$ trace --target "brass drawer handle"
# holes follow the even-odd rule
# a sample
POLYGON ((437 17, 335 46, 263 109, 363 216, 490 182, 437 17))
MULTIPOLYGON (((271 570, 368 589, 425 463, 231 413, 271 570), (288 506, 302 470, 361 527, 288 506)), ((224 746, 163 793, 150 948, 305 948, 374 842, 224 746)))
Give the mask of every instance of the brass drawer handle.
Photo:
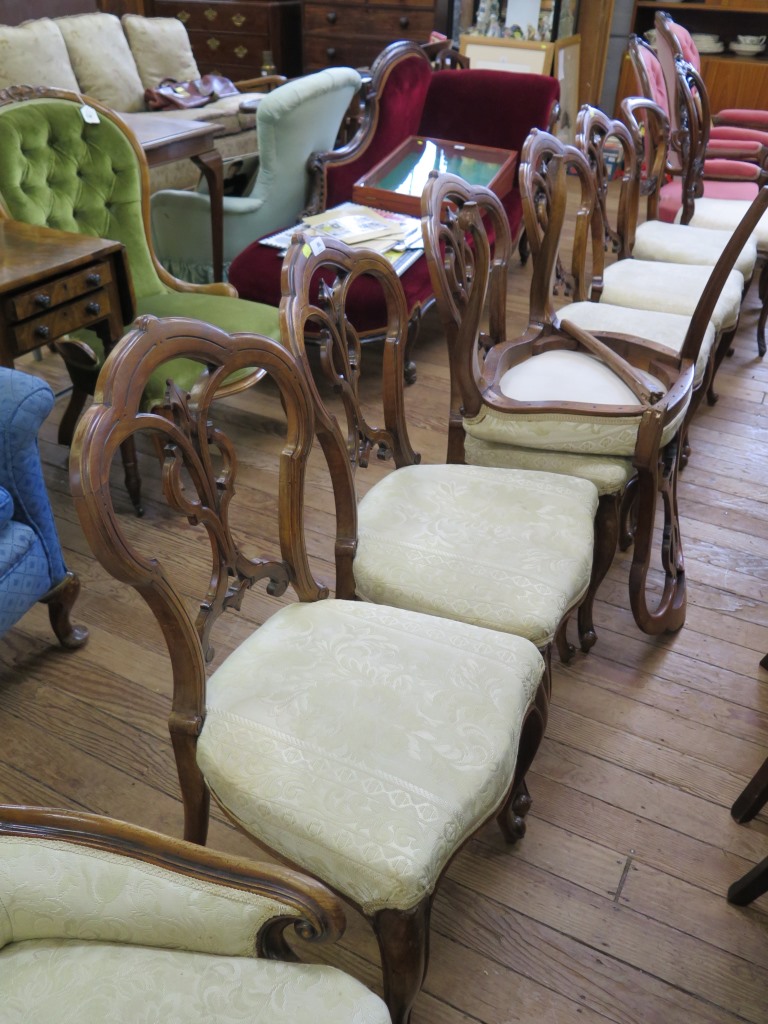
POLYGON ((101 285, 101 273, 93 272, 87 275, 86 282, 87 284, 95 287, 101 285))
POLYGON ((177 14, 177 18, 184 24, 189 20, 191 16, 189 12, 185 11, 182 11, 177 14))
POLYGON ((204 12, 204 16, 209 22, 213 22, 217 17, 218 13, 215 9, 211 8, 207 8, 204 12))
POLYGON ((51 302, 51 296, 45 293, 41 293, 36 295, 34 299, 34 303, 41 308, 46 309, 50 306, 51 302))
POLYGON ((234 53, 237 58, 242 60, 248 53, 248 49, 241 45, 234 49, 234 53))
POLYGON ((206 45, 213 51, 217 50, 221 44, 219 40, 215 37, 211 37, 206 41, 206 45))
POLYGON ((99 313, 101 309, 100 303, 93 301, 87 304, 86 308, 86 312, 90 315, 95 315, 99 313))
POLYGON ((48 339, 50 335, 50 328, 46 325, 40 325, 35 328, 34 332, 35 336, 44 339, 48 339))
POLYGON ((234 14, 231 19, 232 23, 238 28, 242 26, 246 20, 244 15, 240 14, 234 14))
POLYGON ((327 22, 331 24, 335 24, 337 20, 337 14, 335 11, 331 11, 326 14, 326 18, 327 22))

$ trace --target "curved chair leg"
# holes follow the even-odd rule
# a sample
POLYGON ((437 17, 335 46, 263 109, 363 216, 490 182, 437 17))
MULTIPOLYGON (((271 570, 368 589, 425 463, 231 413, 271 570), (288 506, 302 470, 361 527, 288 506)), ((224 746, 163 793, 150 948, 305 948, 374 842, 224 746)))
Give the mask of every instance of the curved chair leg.
POLYGON ((184 839, 205 846, 209 825, 210 801, 210 793, 196 759, 196 745, 202 722, 199 716, 172 712, 169 721, 169 726, 180 785, 184 812, 184 839))
POLYGON ((66 576, 40 600, 48 606, 50 623, 57 638, 63 647, 67 649, 76 649, 82 646, 87 641, 89 634, 87 627, 72 624, 70 617, 71 610, 80 590, 79 578, 72 572, 67 572, 66 576))
POLYGON ((766 342, 765 335, 766 321, 768 318, 768 259, 763 264, 759 281, 758 292, 762 305, 758 320, 757 333, 758 353, 761 358, 766 354, 766 342))
POLYGON ((567 640, 567 628, 570 616, 566 616, 560 623, 555 634, 555 644, 557 648, 560 659, 563 664, 568 664, 571 660, 575 651, 575 646, 567 640))
POLYGON ((646 634, 655 635, 680 629, 684 625, 687 602, 683 550, 679 527, 676 487, 679 464, 679 434, 661 451, 658 465, 653 469, 645 468, 639 471, 636 501, 637 505, 634 552, 629 581, 630 605, 637 625, 646 634), (661 550, 661 561, 665 576, 663 590, 653 609, 648 605, 647 579, 651 558, 657 496, 660 492, 664 510, 664 525, 661 550))
POLYGON ((766 654, 762 660, 760 662, 760 666, 765 669, 768 670, 768 654, 766 654))
POLYGON ((625 551, 633 544, 636 526, 636 506, 638 479, 635 477, 628 482, 621 500, 619 515, 619 538, 618 543, 621 551, 625 551))
POLYGON ((522 726, 515 777, 507 799, 497 815, 497 822, 506 842, 512 845, 524 836, 526 829, 525 817, 529 810, 532 802, 525 779, 529 768, 537 751, 544 733, 548 717, 549 699, 549 684, 545 673, 537 692, 535 701, 522 726))
POLYGON ((712 372, 708 383, 707 392, 707 400, 710 407, 718 402, 719 396, 714 390, 714 381, 718 370, 722 362, 726 355, 731 355, 733 351, 732 346, 733 341, 737 328, 735 327, 730 330, 723 333, 716 345, 714 355, 714 363, 712 372))
POLYGON ((384 986, 384 999, 388 1007, 393 1024, 409 1024, 413 1004, 423 984, 427 969, 429 956, 429 934, 432 896, 428 896, 410 911, 387 909, 379 911, 372 917, 372 926, 378 942, 381 957, 384 986))
POLYGON ((728 888, 727 899, 729 903, 740 906, 745 906, 768 891, 768 856, 766 858, 728 888))
POLYGON ((414 311, 409 321, 408 330, 404 354, 404 381, 407 386, 413 385, 417 378, 417 369, 416 364, 413 358, 413 353, 418 337, 420 330, 422 315, 422 310, 419 305, 414 311))
POLYGON ((615 493, 600 496, 595 521, 593 562, 589 588, 578 610, 578 630, 580 646, 583 653, 587 653, 594 645, 597 638, 593 623, 593 605, 596 594, 615 556, 619 534, 619 495, 615 493))
POLYGON ((77 421, 89 396, 88 392, 73 385, 68 404, 61 419, 58 430, 58 443, 67 446, 71 446, 77 421))
POLYGON ((738 823, 744 823, 752 820, 768 801, 768 757, 766 759, 734 803, 731 809, 731 815, 738 823))

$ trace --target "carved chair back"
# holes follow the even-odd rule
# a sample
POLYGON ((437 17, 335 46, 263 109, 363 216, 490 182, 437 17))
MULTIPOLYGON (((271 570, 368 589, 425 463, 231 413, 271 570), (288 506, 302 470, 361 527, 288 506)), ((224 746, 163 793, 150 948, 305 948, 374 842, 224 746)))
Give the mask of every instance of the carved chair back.
POLYGON ((646 199, 645 219, 650 221, 659 219, 660 193, 666 179, 667 156, 670 136, 669 120, 663 109, 654 101, 642 96, 624 98, 621 104, 621 115, 633 138, 640 172, 640 196, 646 199))
POLYGON ((631 258, 637 224, 640 189, 639 161, 634 138, 625 124, 621 121, 612 119, 596 107, 584 105, 578 113, 576 125, 575 144, 588 159, 594 178, 597 196, 605 229, 606 243, 611 244, 619 259, 631 258), (607 199, 610 185, 619 162, 621 166, 620 190, 616 220, 612 223, 610 218, 607 199))
MULTIPOLYGON (((508 412, 545 415, 560 411, 604 417, 642 416, 637 456, 653 461, 658 458, 659 425, 671 422, 687 401, 692 379, 691 361, 671 356, 658 347, 647 346, 632 337, 597 338, 566 323, 559 326, 541 302, 536 310, 532 299, 527 332, 515 339, 498 340, 491 335, 503 315, 504 303, 501 293, 504 268, 496 252, 492 261, 486 224, 494 224, 504 215, 498 199, 490 190, 473 187, 451 174, 429 178, 422 200, 425 246, 433 276, 437 304, 444 323, 452 325, 449 344, 455 349, 452 360, 462 407, 452 417, 454 458, 463 450, 463 436, 459 436, 462 415, 473 417, 483 404, 508 412), (516 401, 501 392, 499 381, 510 368, 553 348, 586 352, 603 362, 624 381, 637 398, 636 406, 588 406, 566 401, 516 401), (487 351, 481 321, 485 300, 491 286, 492 265, 495 281, 487 351), (644 374, 653 374, 666 388, 664 397, 651 393, 644 382, 644 374)), ((557 147, 566 148, 555 139, 533 179, 541 191, 540 202, 553 210, 539 247, 539 260, 554 263, 550 243, 563 203, 565 163, 555 159, 557 147)), ((544 154, 545 148, 538 144, 533 152, 544 154)), ((582 156, 581 163, 589 177, 588 166, 582 156)), ((591 221, 591 210, 588 206, 585 221, 591 221)))

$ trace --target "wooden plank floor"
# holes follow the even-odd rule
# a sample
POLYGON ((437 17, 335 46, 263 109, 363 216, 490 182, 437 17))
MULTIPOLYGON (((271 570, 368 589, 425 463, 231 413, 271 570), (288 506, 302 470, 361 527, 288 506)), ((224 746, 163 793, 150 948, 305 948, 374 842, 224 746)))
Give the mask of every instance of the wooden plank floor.
MULTIPOLYGON (((638 632, 627 605, 628 556, 618 555, 596 604, 597 646, 565 667, 555 661, 553 704, 548 730, 529 777, 534 802, 525 839, 510 851, 490 825, 456 858, 435 902, 431 967, 413 1017, 416 1024, 615 1022, 619 1024, 768 1023, 768 896, 746 909, 728 907, 724 894, 730 882, 768 854, 768 814, 743 827, 730 820, 729 806, 768 753, 768 674, 757 666, 768 646, 768 362, 756 359, 754 290, 747 299, 734 354, 721 368, 718 405, 702 409, 692 431, 693 456, 679 487, 690 594, 687 623, 678 635, 652 639, 638 632)), ((87 808, 179 834, 181 814, 167 728, 169 677, 162 639, 142 601, 110 578, 90 556, 67 492, 66 452, 55 444, 55 429, 67 398, 61 398, 41 437, 45 471, 68 561, 84 582, 76 613, 92 630, 85 649, 65 654, 54 645, 43 608, 36 608, 0 643, 0 800, 87 808)), ((274 531, 272 455, 280 445, 280 415, 274 394, 264 387, 221 406, 222 420, 241 446, 244 479, 236 501, 239 523, 255 544, 274 531)), ((418 349, 419 375, 407 398, 415 446, 429 463, 444 459, 447 370, 436 318, 429 316, 418 349)), ((147 450, 141 461, 148 514, 140 525, 123 505, 127 532, 150 531, 174 569, 192 577, 196 562, 181 559, 158 502, 158 468, 147 450)), ((342 945, 322 955, 377 988, 376 948, 364 922, 352 914, 342 945)), ((310 543, 317 570, 330 578, 332 507, 322 467, 317 466, 309 496, 310 543)), ((216 633, 217 662, 275 605, 255 592, 240 617, 229 616, 216 633)), ((255 848, 216 815, 209 842, 224 850, 252 854, 255 848)), ((519 324, 524 309, 527 271, 513 268, 510 317, 519 324)), ((63 388, 67 379, 56 356, 23 366, 63 388)))

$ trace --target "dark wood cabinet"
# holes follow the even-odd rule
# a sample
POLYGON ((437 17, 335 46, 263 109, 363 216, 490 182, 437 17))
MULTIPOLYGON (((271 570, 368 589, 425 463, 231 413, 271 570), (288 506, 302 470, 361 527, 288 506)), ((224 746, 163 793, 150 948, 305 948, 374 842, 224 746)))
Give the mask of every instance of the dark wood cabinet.
POLYGON ((185 24, 201 74, 217 71, 235 81, 257 77, 264 62, 263 55, 265 51, 271 52, 277 72, 292 77, 302 74, 301 31, 301 0, 153 0, 151 14, 160 17, 176 17, 185 24))
POLYGON ((308 72, 331 66, 367 67, 388 43, 401 39, 425 43, 433 29, 446 32, 448 28, 448 3, 444 0, 434 3, 429 0, 402 0, 398 2, 375 0, 305 0, 303 16, 304 71, 308 72))

